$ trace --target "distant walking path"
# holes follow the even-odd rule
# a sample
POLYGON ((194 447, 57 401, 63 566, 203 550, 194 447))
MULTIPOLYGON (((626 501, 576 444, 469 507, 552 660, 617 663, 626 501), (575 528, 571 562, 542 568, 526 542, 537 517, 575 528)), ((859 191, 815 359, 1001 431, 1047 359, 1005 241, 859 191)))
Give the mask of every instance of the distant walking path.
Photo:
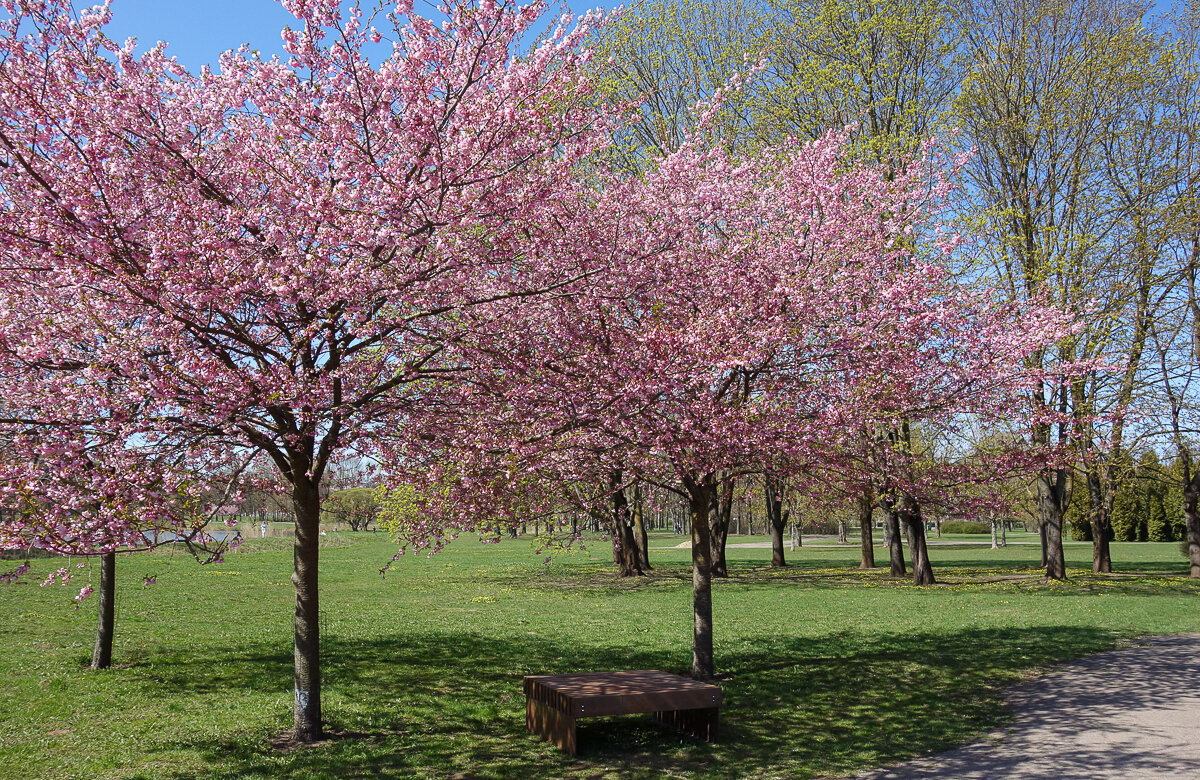
POLYGON ((1009 725, 966 747, 855 776, 861 780, 942 779, 1071 780, 1200 778, 1200 635, 1143 638, 1127 648, 1098 654, 1058 667, 1041 678, 1015 685, 1006 696, 1015 718, 1009 725))
MULTIPOLYGON (((837 538, 832 536, 826 537, 808 537, 802 546, 810 548, 859 549, 860 543, 857 537, 845 544, 829 541, 837 538), (814 543, 807 539, 819 539, 814 543)), ((991 547, 990 540, 977 541, 969 540, 938 540, 930 537, 927 541, 927 546, 970 547, 991 547)), ((727 543, 726 548, 743 548, 768 549, 772 548, 772 542, 768 540, 759 542, 727 543)), ((692 544, 690 539, 675 545, 666 547, 652 547, 649 549, 690 549, 692 544)), ((1029 547, 1040 546, 1039 542, 1010 542, 1006 546, 1025 546, 1029 547)), ((785 546, 790 547, 790 541, 785 538, 785 546)), ((874 547, 878 547, 882 544, 877 540, 874 547)), ((1086 543, 1090 548, 1091 542, 1086 543)))

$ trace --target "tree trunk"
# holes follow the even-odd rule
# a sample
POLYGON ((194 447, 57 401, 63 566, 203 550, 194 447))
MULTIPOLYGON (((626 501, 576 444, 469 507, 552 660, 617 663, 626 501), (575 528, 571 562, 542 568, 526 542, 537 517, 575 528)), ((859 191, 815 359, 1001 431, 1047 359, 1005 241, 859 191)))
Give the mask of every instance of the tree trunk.
POLYGON ((294 571, 292 577, 295 590, 294 653, 295 704, 294 725, 295 738, 302 742, 313 742, 322 738, 319 615, 318 562, 320 500, 318 487, 300 472, 293 477, 292 497, 295 515, 294 571))
POLYGON ((784 538, 785 521, 782 508, 783 488, 781 481, 772 475, 764 475, 765 487, 764 491, 766 502, 766 515, 772 539, 772 567, 785 567, 784 538))
POLYGON ((991 549, 995 550, 999 548, 997 534, 997 521, 994 515, 990 515, 990 522, 991 549))
POLYGON ((610 486, 612 492, 613 511, 611 521, 613 541, 614 558, 619 567, 619 577, 645 576, 641 567, 641 558, 638 548, 638 543, 629 514, 628 504, 622 482, 622 474, 620 470, 613 470, 610 475, 610 486))
POLYGON ((1037 481, 1039 514, 1042 525, 1045 530, 1046 572, 1046 580, 1065 580, 1066 576, 1062 534, 1063 515, 1070 498, 1070 478, 1065 469, 1047 469, 1040 473, 1037 481))
POLYGON ((638 547, 639 564, 644 572, 651 569, 648 553, 648 534, 645 520, 643 499, 640 482, 635 484, 633 514, 635 537, 638 547))
MULTIPOLYGON (((1111 502, 1105 498, 1098 474, 1094 471, 1095 466, 1089 466, 1086 478, 1090 507, 1090 521, 1093 539, 1093 571, 1097 573, 1112 573, 1112 566, 1110 549, 1111 527, 1111 502)), ((1115 488, 1109 491, 1111 497, 1115 492, 1115 488)))
POLYGON ((1200 578, 1200 470, 1197 470, 1190 478, 1185 486, 1183 497, 1183 508, 1185 519, 1188 553, 1191 578, 1200 578))
POLYGON ((1047 531, 1045 525, 1039 521, 1039 532, 1041 552, 1041 565, 1044 569, 1048 563, 1048 550, 1047 531))
POLYGON ((867 569, 875 568, 875 563, 873 545, 873 497, 871 489, 867 486, 860 495, 858 501, 858 518, 860 526, 860 536, 861 558, 860 568, 867 569))
POLYGON ((100 559, 100 578, 98 596, 98 618, 93 656, 90 668, 96 670, 111 667, 115 622, 115 552, 110 552, 102 555, 100 559))
POLYGON ((929 585, 936 584, 931 564, 928 557, 925 529, 919 503, 909 494, 902 492, 899 497, 898 512, 908 530, 910 549, 910 556, 913 567, 913 582, 917 585, 929 585))
POLYGON ((772 549, 772 556, 771 567, 785 567, 788 565, 785 560, 784 541, 784 523, 781 521, 776 523, 773 519, 770 524, 772 549))
POLYGON ((732 477, 720 481, 720 488, 714 490, 710 499, 710 534, 712 550, 712 576, 724 578, 728 576, 726 557, 727 540, 732 512, 734 481, 732 477))
POLYGON ((885 540, 889 549, 890 565, 890 575, 895 576, 905 576, 906 572, 901 535, 897 513, 893 499, 885 491, 881 493, 878 499, 879 508, 884 512, 885 540))
MULTIPOLYGON (((1182 456, 1184 489, 1182 500, 1190 574, 1190 578, 1200 578, 1200 471, 1194 471, 1190 448, 1186 444, 1179 425, 1178 401, 1171 392, 1171 402, 1175 410, 1172 415, 1176 444, 1182 456)), ((1188 300, 1192 321, 1192 356, 1200 355, 1200 297, 1197 293, 1196 270, 1200 265, 1200 231, 1192 230, 1191 258, 1186 276, 1188 287, 1188 300)))
POLYGON ((685 478, 685 486, 689 495, 689 511, 691 522, 694 623, 692 676, 699 680, 708 680, 714 676, 712 608, 712 596, 711 591, 713 559, 711 533, 709 519, 716 481, 707 475, 698 481, 685 478))
POLYGON ((847 521, 843 518, 838 518, 838 536, 837 540, 839 544, 848 544, 848 538, 847 521))
POLYGON ((601 524, 608 526, 608 535, 611 541, 612 561, 614 565, 621 566, 621 560, 620 529, 616 519, 614 509, 614 513, 604 517, 599 517, 593 514, 594 521, 597 525, 597 531, 601 524))

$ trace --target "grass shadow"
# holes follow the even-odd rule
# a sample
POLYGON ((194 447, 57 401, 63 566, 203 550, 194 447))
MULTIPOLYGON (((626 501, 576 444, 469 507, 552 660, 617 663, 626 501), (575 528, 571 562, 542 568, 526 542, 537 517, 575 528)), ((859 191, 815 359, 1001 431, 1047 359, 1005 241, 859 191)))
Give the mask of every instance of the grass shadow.
MULTIPOLYGON (((1005 718, 1001 690, 1031 670, 1113 646, 1113 634, 1094 628, 1060 626, 891 635, 838 634, 809 640, 764 635, 755 638, 736 654, 718 658, 725 698, 720 744, 704 746, 638 718, 583 720, 580 727, 581 755, 573 759, 525 732, 521 679, 524 674, 631 668, 671 668, 678 656, 631 647, 618 649, 561 643, 542 637, 519 643, 471 633, 425 633, 349 642, 331 636, 324 643, 327 713, 331 729, 351 736, 281 754, 261 736, 243 734, 178 745, 201 752, 211 764, 203 773, 181 772, 176 778, 515 777, 628 777, 697 776, 727 778, 845 773, 947 748, 996 726, 1005 718)), ((291 658, 266 647, 228 660, 220 682, 231 695, 277 685, 291 658)), ((169 695, 186 695, 209 683, 196 681, 186 661, 158 670, 156 684, 169 695)))

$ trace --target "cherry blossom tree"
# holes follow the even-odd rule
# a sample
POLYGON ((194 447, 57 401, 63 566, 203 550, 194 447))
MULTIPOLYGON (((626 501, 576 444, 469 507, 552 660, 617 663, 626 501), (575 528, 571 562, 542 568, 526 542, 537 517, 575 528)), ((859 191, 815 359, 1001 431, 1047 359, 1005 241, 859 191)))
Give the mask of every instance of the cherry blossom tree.
POLYGON ((582 192, 573 173, 576 163, 603 142, 609 119, 590 105, 579 45, 593 19, 529 40, 546 3, 450 2, 437 24, 413 12, 410 1, 373 17, 333 0, 280 0, 298 23, 282 32, 286 59, 263 60, 247 47, 222 55, 217 68, 187 73, 160 42, 144 53, 105 37, 109 3, 76 15, 68 0, 4 0, 0 36, 0 323, 8 368, 4 390, 29 382, 41 386, 36 416, 11 415, 33 451, 48 431, 67 431, 45 456, 82 458, 106 433, 81 431, 78 410, 107 382, 116 394, 104 412, 118 415, 103 471, 121 490, 78 484, 79 468, 41 458, 36 473, 7 470, 5 497, 17 496, 36 484, 68 508, 86 507, 97 489, 106 495, 105 507, 58 515, 34 536, 63 535, 102 552, 139 524, 194 464, 242 453, 269 458, 287 485, 295 515, 295 736, 307 742, 321 737, 318 572, 320 489, 331 461, 404 422, 431 375, 460 371, 446 350, 463 332, 466 310, 498 312, 503 302, 560 290, 595 270, 594 239, 577 224, 582 192), (183 454, 152 496, 132 474, 146 462, 147 447, 183 454), (39 316, 7 316, 29 304, 39 316))
POLYGON ((456 345, 488 380, 430 387, 437 401, 421 408, 439 418, 421 427, 439 431, 407 454, 412 479, 426 478, 426 513, 495 515, 513 509, 512 493, 535 471, 562 481, 596 485, 605 469, 667 488, 686 500, 691 515, 694 601, 693 676, 713 676, 710 515, 721 480, 747 473, 797 474, 834 473, 860 439, 858 431, 896 427, 901 420, 1018 413, 1029 378, 1022 368, 1025 354, 1062 331, 1065 318, 1041 307, 1007 305, 955 283, 945 267, 913 259, 908 233, 929 220, 949 185, 926 171, 933 158, 922 158, 902 172, 848 166, 842 156, 844 136, 833 134, 812 145, 792 144, 751 159, 732 159, 719 144, 698 139, 663 159, 652 172, 634 179, 609 181, 596 211, 607 224, 620 226, 610 273, 590 278, 586 291, 569 299, 525 301, 518 334, 478 328, 456 345))

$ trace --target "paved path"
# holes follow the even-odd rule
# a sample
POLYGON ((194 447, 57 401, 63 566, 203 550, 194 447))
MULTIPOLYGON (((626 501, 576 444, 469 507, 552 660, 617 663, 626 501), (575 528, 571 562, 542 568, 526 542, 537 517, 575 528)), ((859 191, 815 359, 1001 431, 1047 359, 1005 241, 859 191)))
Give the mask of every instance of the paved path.
MULTIPOLYGON (((1011 689, 1007 697, 1015 720, 981 741, 953 751, 911 761, 883 770, 855 775, 862 780, 940 779, 969 780, 1130 780, 1172 778, 1200 779, 1200 635, 1144 638, 1127 648, 1099 654, 1058 667, 1038 680, 1024 682, 1011 689)), ((1180 609, 1195 609, 1189 600, 1181 600, 1180 609)))

